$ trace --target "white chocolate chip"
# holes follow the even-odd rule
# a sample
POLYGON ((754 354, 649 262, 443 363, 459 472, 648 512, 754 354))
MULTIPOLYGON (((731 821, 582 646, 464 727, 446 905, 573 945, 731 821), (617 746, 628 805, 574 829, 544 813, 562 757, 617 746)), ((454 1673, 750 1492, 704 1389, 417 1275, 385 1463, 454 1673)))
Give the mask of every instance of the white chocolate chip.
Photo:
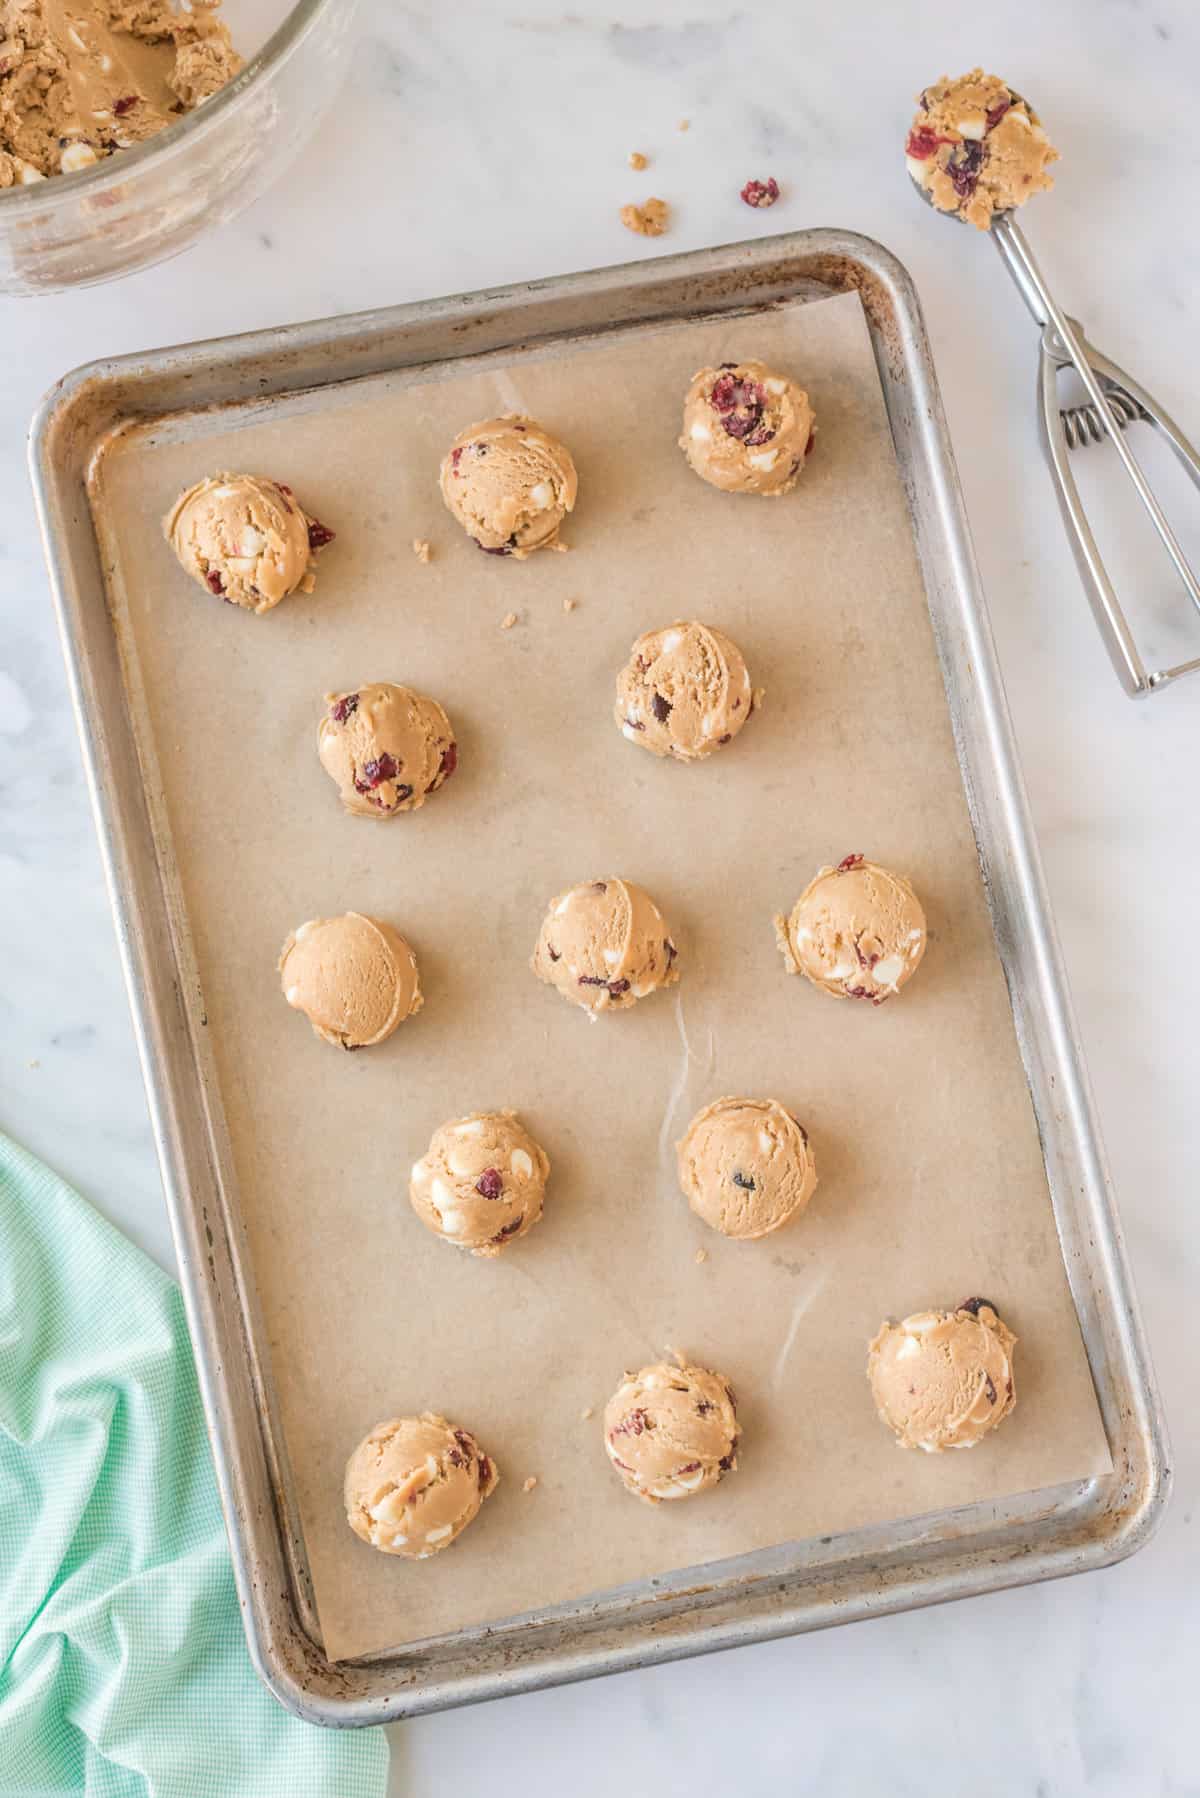
POLYGON ((451 1173, 459 1177, 468 1177, 472 1171, 471 1162, 461 1153, 451 1151, 447 1155, 447 1165, 451 1173))
POLYGON ((425 1459, 425 1468, 430 1480, 436 1479, 438 1471, 438 1464, 436 1458, 432 1455, 427 1455, 425 1459))
POLYGON ((611 966, 615 966, 619 964, 622 958, 622 950, 608 948, 603 951, 603 957, 607 964, 611 966))
POLYGON ((405 1497, 399 1489, 393 1488, 369 1510, 369 1515, 377 1522, 396 1524, 402 1522, 405 1506, 405 1497))
POLYGON ((690 431, 690 436, 692 440, 700 442, 710 442, 712 434, 706 425, 698 421, 692 424, 690 431))
POLYGON ((295 933, 295 941, 300 943, 315 927, 318 920, 310 920, 305 922, 299 927, 295 933))
POLYGON ((554 916, 560 916, 565 913, 571 903, 572 895, 568 894, 559 902, 555 908, 554 916))
POLYGON ((872 971, 875 981, 879 984, 894 989, 904 969, 904 960, 899 956, 889 956, 878 961, 872 971))
POLYGON ((258 558, 250 556, 233 556, 226 559, 226 566, 229 571, 240 576, 249 576, 255 572, 258 558))
POLYGON ((456 1236, 466 1233, 468 1226, 467 1221, 461 1212, 448 1209, 440 1210, 441 1228, 443 1233, 449 1236, 456 1236))
POLYGON ((629 724, 622 725, 622 734, 630 741, 636 742, 641 733, 633 726, 629 724))
POLYGON ((749 464, 765 471, 774 466, 778 458, 778 452, 773 450, 751 454, 748 458, 749 464))
POLYGON ((704 1476, 703 1468, 687 1476, 677 1476, 674 1484, 686 1491, 696 1491, 703 1482, 704 1476))
POLYGON ((285 997, 288 1004, 293 1007, 298 1006, 300 999, 300 994, 301 990, 298 985, 294 985, 286 989, 285 997))
POLYGON ((486 1126, 481 1120, 473 1120, 457 1125, 454 1134, 462 1136, 478 1137, 484 1134, 486 1126))
POLYGON ((682 640, 682 633, 677 630, 669 630, 664 634, 660 653, 664 655, 671 653, 679 644, 682 640))
POLYGON ((267 546, 267 538, 254 527, 247 527, 240 536, 237 547, 239 557, 253 558, 261 555, 267 546))
POLYGON ((433 1545, 447 1540, 453 1533, 453 1524, 447 1524, 426 1533, 425 1540, 427 1545, 433 1545))
POLYGON ((766 391, 776 396, 782 395, 786 390, 786 382, 780 379, 772 377, 765 380, 764 385, 766 391))
POLYGON ((431 1178, 431 1170, 427 1162, 423 1158, 412 1165, 411 1178, 414 1183, 423 1184, 431 1178))
POLYGON ((920 1352, 920 1344, 913 1336, 906 1336, 903 1342, 896 1352, 896 1360, 908 1358, 920 1352))
POLYGON ((986 121, 979 119, 970 119, 957 121, 957 129, 964 138, 975 141, 979 141, 983 139, 986 129, 986 121))
POLYGON ((930 176, 936 166, 934 159, 917 159, 907 155, 905 159, 907 174, 922 187, 927 185, 930 176))
POLYGON ((432 1198, 439 1211, 445 1208, 452 1208, 455 1195, 441 1178, 435 1178, 432 1187, 432 1198))
POLYGON ((774 1147, 771 1137, 764 1131, 760 1130, 758 1134, 760 1148, 764 1154, 770 1155, 774 1147))
POLYGON ((851 977, 856 971, 854 962, 838 962, 829 972, 828 978, 836 980, 843 980, 851 977))
POLYGON ((551 506, 553 502, 553 492, 548 482, 543 481, 538 483, 531 489, 529 497, 532 503, 540 509, 545 509, 551 506))
POLYGON ((513 1150, 510 1159, 510 1168, 513 1173, 528 1180, 533 1174, 533 1161, 527 1152, 522 1149, 518 1148, 513 1150))

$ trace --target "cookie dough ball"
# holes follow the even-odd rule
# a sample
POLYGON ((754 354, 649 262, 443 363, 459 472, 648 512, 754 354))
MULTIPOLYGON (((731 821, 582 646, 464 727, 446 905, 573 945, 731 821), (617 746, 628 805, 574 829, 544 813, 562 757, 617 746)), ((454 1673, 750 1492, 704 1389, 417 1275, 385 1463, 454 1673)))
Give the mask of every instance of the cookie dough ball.
POLYGON ((627 1009, 645 996, 678 981, 677 950, 661 912, 646 892, 631 882, 611 877, 581 884, 556 897, 548 907, 531 963, 534 973, 564 997, 593 1015, 609 1009, 627 1009))
POLYGON ((1054 186, 1046 167, 1059 157, 1032 108, 1000 79, 977 68, 954 81, 945 76, 919 94, 919 106, 906 142, 906 166, 910 176, 938 210, 949 212, 985 231, 994 216, 1023 204, 1034 193, 1054 186))
POLYGON ((774 918, 777 940, 790 972, 804 974, 814 985, 833 997, 863 999, 879 1005, 899 991, 920 965, 926 946, 926 916, 908 880, 858 855, 849 855, 836 867, 823 867, 798 899, 790 915, 774 918))
POLYGON ((754 360, 702 369, 695 376, 685 398, 680 444, 693 470, 708 483, 726 492, 778 496, 794 488, 811 448, 816 426, 808 396, 795 382, 754 360))
POLYGON ((318 754, 324 768, 338 785, 343 807, 359 816, 380 817, 417 809, 457 768, 457 746, 448 716, 438 702, 392 683, 371 683, 353 691, 326 695, 327 710, 318 728, 318 754))
POLYGON ((184 491, 163 521, 164 532, 185 571, 215 595, 255 613, 265 613, 297 589, 311 591, 314 584, 315 553, 335 536, 303 511, 289 487, 261 476, 217 474, 184 491))
POLYGON ((395 1418, 377 1425, 355 1450, 345 1468, 344 1495, 347 1519, 356 1536, 382 1552, 412 1559, 426 1559, 450 1545, 475 1518, 483 1501, 496 1487, 500 1475, 493 1459, 481 1450, 473 1434, 430 1412, 419 1416, 395 1418))
POLYGON ((710 1489, 737 1466, 738 1431, 735 1396, 725 1378, 703 1367, 660 1363, 626 1376, 604 1410, 605 1449, 627 1490, 649 1503, 686 1498, 710 1489))
POLYGON ((405 939, 389 924, 352 912, 335 918, 308 920, 286 939, 278 965, 286 1002, 307 1015, 315 1033, 329 1043, 351 1050, 381 1043, 423 1005, 415 956, 405 939))
POLYGON ((633 644, 629 661, 617 677, 615 719, 624 736, 657 755, 688 761, 703 760, 738 734, 756 706, 747 666, 737 646, 719 631, 698 622, 679 621, 669 627, 644 634, 633 644))
POLYGON ((679 1181, 693 1211, 707 1224, 728 1237, 752 1240, 772 1233, 804 1211, 817 1185, 815 1160, 805 1128, 777 1101, 724 1097, 705 1107, 693 1118, 682 1140, 676 1145, 679 1181))
POLYGON ((475 424, 459 434, 441 466, 440 483, 445 503, 466 532, 487 553, 524 559, 535 550, 553 546, 564 516, 575 508, 577 477, 570 451, 533 420, 519 415, 508 415, 475 424))
POLYGON ((870 1345, 867 1373, 880 1418, 893 1432, 902 1447, 934 1452, 973 1447, 1008 1416, 1016 1404, 1012 1360, 1016 1339, 988 1301, 972 1297, 952 1311, 927 1311, 912 1315, 899 1324, 884 1324, 870 1345))
POLYGON ((512 1110, 476 1113, 445 1123, 436 1130, 426 1153, 413 1167, 409 1194, 416 1214, 432 1232, 478 1256, 494 1257, 541 1219, 550 1164, 546 1155, 512 1110))

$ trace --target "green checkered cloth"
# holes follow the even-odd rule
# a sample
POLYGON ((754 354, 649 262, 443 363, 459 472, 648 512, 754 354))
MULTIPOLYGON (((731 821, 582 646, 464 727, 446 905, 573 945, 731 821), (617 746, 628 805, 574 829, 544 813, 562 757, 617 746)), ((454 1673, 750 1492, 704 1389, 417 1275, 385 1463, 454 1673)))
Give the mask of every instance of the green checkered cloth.
POLYGON ((90 1798, 383 1798, 388 1752, 383 1731, 332 1732, 298 1721, 275 1702, 252 1669, 245 1643, 180 1295, 174 1284, 83 1200, 33 1158, 0 1135, 0 1793, 5 1798, 52 1798, 80 1792, 90 1798))

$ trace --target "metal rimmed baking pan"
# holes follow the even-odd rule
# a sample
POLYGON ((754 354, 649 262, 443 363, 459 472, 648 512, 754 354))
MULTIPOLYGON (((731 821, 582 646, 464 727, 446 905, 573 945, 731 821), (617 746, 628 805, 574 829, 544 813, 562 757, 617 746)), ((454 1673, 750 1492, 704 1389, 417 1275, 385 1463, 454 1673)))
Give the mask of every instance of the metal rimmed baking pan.
POLYGON ((342 1726, 368 1723, 1097 1566, 1129 1553, 1149 1536, 1170 1484, 1161 1423, 1025 810, 981 594, 918 304, 903 269, 881 247, 847 233, 814 231, 676 258, 95 364, 70 376, 48 396, 33 427, 32 464, 71 680, 102 841, 251 1648, 263 1676, 282 1701, 311 1719, 342 1726), (959 762, 1067 1270, 1115 1472, 1110 1475, 741 1555, 361 1660, 330 1662, 321 1647, 300 1522, 274 1413, 270 1368, 236 1200, 198 1049, 192 980, 172 922, 181 902, 148 791, 86 483, 98 447, 138 422, 327 392, 392 371, 421 367, 819 298, 853 289, 862 297, 928 602, 959 762))

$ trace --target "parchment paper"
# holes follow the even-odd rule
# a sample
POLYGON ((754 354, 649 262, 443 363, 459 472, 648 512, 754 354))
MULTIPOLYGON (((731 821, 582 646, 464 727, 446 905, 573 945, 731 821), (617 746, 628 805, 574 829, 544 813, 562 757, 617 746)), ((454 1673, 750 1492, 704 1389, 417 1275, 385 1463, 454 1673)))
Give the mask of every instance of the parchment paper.
POLYGON ((860 304, 854 294, 747 319, 651 328, 558 349, 381 378, 235 411, 165 420, 114 442, 95 484, 118 621, 136 658, 191 926, 250 1243, 327 1650, 335 1659, 386 1648, 767 1545, 1088 1477, 1111 1467, 1063 1265, 973 844, 904 500, 860 304), (1018 1335, 1016 1414, 974 1453, 903 1453, 876 1419, 864 1375, 866 1343, 882 1319, 980 1293, 995 1301, 1018 1335), (453 1550, 419 1565, 385 1558, 352 1537, 340 1507, 345 1457, 377 1419, 432 1407, 475 1430, 503 1470, 499 1491, 453 1550), (338 533, 314 590, 257 619, 210 600, 176 569, 158 519, 182 486, 218 468, 271 472, 338 533), (829 1000, 783 970, 771 924, 820 865, 860 850, 913 878, 932 926, 926 963, 901 999, 879 1010, 829 1000), (743 1407, 742 1469, 710 1496, 650 1509, 625 1495, 603 1456, 600 1413, 621 1372, 679 1347, 732 1377, 743 1407), (724 1093, 778 1096, 807 1123, 821 1182, 804 1219, 759 1243, 728 1243, 694 1220, 676 1187, 672 1146, 697 1107, 724 1093), (581 476, 569 552, 514 562, 479 555, 443 509, 435 482, 440 455, 461 425, 505 408, 530 411, 572 446, 581 476), (476 1261, 425 1233, 407 1203, 408 1172, 437 1123, 471 1108, 516 1106, 554 1164, 544 1223, 497 1262, 476 1261), (730 748, 697 768, 658 762, 620 737, 610 718, 614 676, 640 630, 695 615, 737 640, 767 703, 730 748), (614 873, 637 879, 659 900, 681 951, 682 985, 595 1025, 533 979, 527 966, 546 900, 573 881, 614 873), (794 371, 814 397, 818 443, 798 492, 771 502, 723 496, 695 479, 675 446, 681 397, 697 366, 752 355, 794 371), (325 1046, 280 996, 275 958, 291 926, 350 908, 392 919, 416 946, 427 1004, 386 1046, 351 1056, 325 1046), (462 750, 459 773, 421 812, 381 823, 344 816, 314 750, 324 692, 391 678, 435 694, 449 709, 462 750), (414 536, 434 543, 429 567, 413 558, 414 536))

